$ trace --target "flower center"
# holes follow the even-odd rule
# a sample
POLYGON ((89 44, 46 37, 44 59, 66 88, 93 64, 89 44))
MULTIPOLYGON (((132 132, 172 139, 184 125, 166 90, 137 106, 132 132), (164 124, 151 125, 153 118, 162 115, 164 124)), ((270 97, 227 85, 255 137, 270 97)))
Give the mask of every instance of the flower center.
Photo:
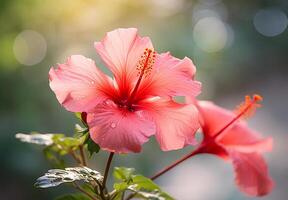
POLYGON ((136 83, 130 95, 124 95, 115 101, 115 102, 121 110, 122 109, 127 110, 131 112, 135 111, 137 107, 137 105, 135 102, 135 98, 141 82, 143 79, 144 78, 149 76, 153 67, 154 61, 155 63, 156 52, 151 49, 146 48, 140 58, 136 66, 136 70, 138 71, 138 75, 137 73, 138 78, 136 83))
POLYGON ((135 105, 134 105, 130 103, 129 102, 127 99, 123 99, 118 102, 117 103, 117 104, 120 109, 124 109, 129 111, 131 112, 135 111, 135 105))

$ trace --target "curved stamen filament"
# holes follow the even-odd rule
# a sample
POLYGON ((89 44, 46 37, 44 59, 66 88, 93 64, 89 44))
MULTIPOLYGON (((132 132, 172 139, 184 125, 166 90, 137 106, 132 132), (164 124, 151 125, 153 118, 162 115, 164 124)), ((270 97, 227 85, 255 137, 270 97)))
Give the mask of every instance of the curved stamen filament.
POLYGON ((215 139, 229 127, 236 121, 247 114, 247 113, 251 113, 251 111, 255 110, 255 108, 259 107, 258 101, 262 101, 262 97, 259 95, 254 95, 252 100, 249 96, 246 96, 245 103, 241 105, 238 115, 234 118, 227 124, 215 134, 214 134, 213 138, 215 139))
POLYGON ((146 48, 143 54, 138 62, 137 66, 138 74, 139 77, 135 86, 130 96, 130 102, 133 101, 135 95, 143 78, 144 74, 147 77, 150 73, 152 69, 153 65, 155 61, 156 52, 151 49, 146 48))

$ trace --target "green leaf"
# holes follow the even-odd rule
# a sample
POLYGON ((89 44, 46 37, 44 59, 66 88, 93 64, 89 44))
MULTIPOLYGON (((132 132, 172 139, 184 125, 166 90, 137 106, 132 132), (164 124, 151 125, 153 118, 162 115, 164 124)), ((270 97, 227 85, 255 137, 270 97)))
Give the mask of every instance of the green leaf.
POLYGON ((40 177, 36 180, 35 187, 41 188, 45 188, 54 187, 64 183, 71 183, 75 181, 84 181, 85 183, 96 182, 94 181, 101 182, 103 181, 103 176, 97 171, 91 169, 87 167, 73 167, 75 168, 56 169, 52 169, 48 171, 45 175, 40 177))
POLYGON ((129 183, 132 180, 133 176, 134 172, 135 174, 135 169, 133 168, 117 167, 115 167, 114 170, 113 174, 115 178, 121 181, 129 183))
POLYGON ((83 116, 81 112, 76 112, 75 114, 76 118, 80 120, 85 127, 87 127, 87 122, 86 124, 85 120, 83 120, 82 116, 83 118, 83 116))
POLYGON ((123 182, 119 183, 114 183, 114 186, 113 186, 115 190, 119 191, 123 191, 127 189, 129 185, 130 184, 124 183, 126 182, 123 182))
POLYGON ((77 138, 69 137, 65 137, 65 135, 61 134, 55 134, 53 137, 53 146, 54 147, 50 148, 56 152, 57 152, 61 155, 65 155, 72 151, 74 151, 79 148, 79 146, 83 144, 83 138, 77 138))
POLYGON ((146 199, 157 199, 173 200, 173 198, 171 197, 166 193, 160 190, 162 189, 150 179, 141 175, 135 175, 133 178, 133 184, 128 187, 128 189, 135 192, 146 199))
POLYGON ((167 200, 172 199, 168 196, 167 198, 167 196, 163 196, 163 193, 157 190, 151 191, 147 191, 143 189, 137 190, 132 187, 134 186, 130 186, 129 185, 128 190, 130 190, 135 193, 131 195, 134 197, 137 197, 137 199, 151 200, 167 200))
POLYGON ((82 121, 81 112, 76 112, 74 113, 76 117, 76 118, 82 121))
POLYGON ((87 146, 88 151, 89 153, 89 157, 91 157, 94 153, 98 153, 100 150, 100 149, 99 145, 94 142, 90 137, 89 135, 89 137, 86 141, 85 143, 87 146))
POLYGON ((53 136, 53 140, 54 144, 56 144, 66 148, 71 148, 76 147, 82 144, 81 142, 82 141, 77 138, 69 137, 65 137, 65 135, 59 134, 53 136))
POLYGON ((14 136, 18 139, 23 142, 35 144, 41 145, 48 146, 53 144, 53 139, 52 141, 53 134, 41 134, 37 132, 31 132, 30 134, 18 133, 14 136))
MULTIPOLYGON (((58 168, 64 168, 64 160, 60 157, 70 153, 79 149, 80 147, 81 146, 86 145, 87 140, 88 142, 89 136, 88 129, 84 128, 83 129, 84 133, 83 134, 78 136, 79 137, 68 137, 63 134, 43 134, 36 132, 32 132, 29 134, 20 133, 16 134, 16 138, 23 142, 31 143, 46 146, 43 151, 44 155, 48 160, 53 161, 53 164, 58 168)), ((98 145, 93 142, 89 142, 88 145, 88 149, 91 155, 95 152, 99 152, 100 149, 98 145)))
POLYGON ((20 133, 16 134, 16 138, 23 142, 31 143, 46 146, 50 146, 52 151, 53 150, 61 155, 64 155, 68 153, 72 150, 76 150, 79 146, 83 144, 86 139, 86 135, 85 137, 76 138, 72 137, 67 137, 63 134, 41 134, 37 132, 32 132, 29 134, 20 133))
POLYGON ((51 146, 49 146, 43 149, 43 151, 44 156, 47 160, 51 161, 54 167, 63 169, 65 167, 65 163, 63 159, 64 158, 59 157, 55 152, 56 151, 53 151, 51 146))
POLYGON ((69 194, 63 195, 59 197, 58 197, 54 200, 90 200, 90 198, 85 195, 81 193, 77 193, 73 194, 69 194))
POLYGON ((83 184, 81 185, 83 186, 81 186, 83 190, 84 190, 89 193, 95 193, 95 185, 83 184))
POLYGON ((135 175, 133 178, 133 182, 135 186, 137 189, 144 188, 150 190, 160 190, 160 187, 156 184, 150 179, 141 175, 135 175))
POLYGON ((75 124, 75 129, 74 127, 75 131, 75 135, 73 136, 80 137, 88 133, 89 129, 87 127, 83 127, 78 124, 75 124))
POLYGON ((114 176, 117 181, 119 181, 114 184, 114 189, 116 190, 117 194, 116 198, 114 199, 120 199, 123 194, 126 190, 128 190, 132 192, 131 196, 136 197, 141 199, 152 200, 150 199, 159 200, 173 200, 173 198, 166 193, 161 190, 161 188, 150 179, 141 175, 137 174, 135 174, 135 169, 132 168, 116 167, 114 169, 114 176))

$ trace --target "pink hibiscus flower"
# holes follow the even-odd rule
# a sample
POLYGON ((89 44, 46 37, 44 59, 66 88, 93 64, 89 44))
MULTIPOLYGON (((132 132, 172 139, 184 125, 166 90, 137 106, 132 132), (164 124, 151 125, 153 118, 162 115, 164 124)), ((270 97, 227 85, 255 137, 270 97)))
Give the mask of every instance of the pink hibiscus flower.
POLYGON ((194 133, 199 127, 197 108, 192 104, 179 104, 173 101, 173 96, 197 96, 201 90, 201 84, 193 80, 196 70, 191 60, 186 57, 182 60, 173 57, 168 53, 158 54, 154 51, 150 38, 138 36, 136 28, 118 29, 106 34, 105 38, 100 42, 95 43, 96 50, 108 68, 113 74, 113 79, 100 71, 92 60, 80 55, 70 56, 64 64, 59 64, 57 69, 51 68, 49 73, 50 87, 55 93, 58 100, 69 112, 86 112, 91 138, 103 149, 113 152, 123 153, 134 152, 140 152, 142 144, 146 142, 150 136, 155 135, 162 150, 173 150, 182 148, 186 145, 194 143, 194 133))
POLYGON ((204 101, 197 102, 199 111, 201 115, 201 124, 204 135, 204 139, 202 144, 196 152, 199 153, 209 153, 214 154, 226 160, 231 160, 236 174, 236 182, 240 189, 242 191, 251 196, 260 196, 265 195, 270 192, 273 186, 273 182, 270 178, 266 164, 261 154, 261 153, 272 150, 272 138, 263 139, 258 133, 248 128, 244 121, 238 121, 239 118, 254 110, 260 105, 256 103, 262 99, 260 96, 256 95, 251 99, 246 96, 246 102, 240 107, 238 115, 232 112, 222 108, 210 102, 204 101))

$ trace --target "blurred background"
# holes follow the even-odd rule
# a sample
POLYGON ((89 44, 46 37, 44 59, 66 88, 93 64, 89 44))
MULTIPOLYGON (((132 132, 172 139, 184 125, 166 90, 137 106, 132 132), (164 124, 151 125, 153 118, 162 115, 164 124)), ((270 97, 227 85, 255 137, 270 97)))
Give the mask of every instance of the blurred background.
MULTIPOLYGON (((34 180, 44 173, 51 167, 43 157, 40 147, 19 142, 14 137, 16 132, 28 132, 36 130, 42 132, 62 132, 72 135, 76 120, 73 114, 66 111, 60 106, 48 85, 48 70, 53 65, 64 62, 67 57, 73 54, 81 54, 100 62, 93 48, 93 42, 101 39, 106 32, 121 27, 137 27, 141 35, 151 37, 157 52, 171 51, 174 56, 181 58, 185 56, 192 58, 197 68, 197 79, 203 82, 203 91, 199 98, 212 100, 222 106, 232 109, 243 100, 244 95, 258 93, 264 96, 264 105, 249 122, 252 127, 268 136, 273 136, 275 143, 274 151, 266 155, 272 176, 277 185, 271 194, 263 198, 263 200, 286 200, 288 195, 288 161, 287 157, 288 149, 288 105, 288 54, 288 0, 282 0, 194 0, 65 0, 0 0, 0 159, 0 200, 11 200, 52 199, 63 192, 70 191, 69 187, 63 186, 54 189, 40 190, 33 187, 34 180)), ((155 181, 178 200, 243 200, 249 198, 239 192, 235 185, 232 166, 213 156, 206 155, 192 158, 155 181)), ((144 146, 143 153, 116 157, 112 164, 136 168, 138 172, 150 176, 192 148, 162 154, 154 140, 144 146)), ((108 155, 102 151, 96 159, 95 155, 90 164, 101 171, 108 155)))

